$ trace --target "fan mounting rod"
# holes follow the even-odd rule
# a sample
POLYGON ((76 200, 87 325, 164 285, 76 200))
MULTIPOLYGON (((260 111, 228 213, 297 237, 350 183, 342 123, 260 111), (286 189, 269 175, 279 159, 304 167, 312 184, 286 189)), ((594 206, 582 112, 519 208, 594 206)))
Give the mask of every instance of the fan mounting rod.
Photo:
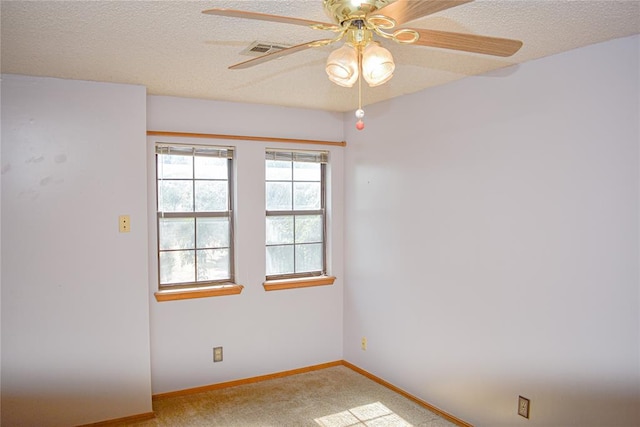
POLYGON ((357 19, 361 19, 379 9, 393 2, 393 0, 323 0, 323 4, 326 14, 335 22, 341 25, 346 21, 357 19))

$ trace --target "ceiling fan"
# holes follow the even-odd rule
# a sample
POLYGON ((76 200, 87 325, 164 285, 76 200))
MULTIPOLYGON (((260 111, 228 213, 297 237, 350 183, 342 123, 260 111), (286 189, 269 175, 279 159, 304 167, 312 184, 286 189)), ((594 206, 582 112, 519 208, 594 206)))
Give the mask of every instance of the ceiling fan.
POLYGON ((357 80, 359 87, 359 107, 355 114, 358 119, 356 126, 361 131, 364 127, 362 120, 364 113, 361 107, 361 77, 371 86, 379 86, 392 78, 395 67, 391 53, 375 40, 376 36, 402 44, 442 48, 503 57, 511 56, 521 48, 522 42, 517 40, 435 30, 401 27, 406 23, 435 13, 473 1, 474 0, 323 0, 323 8, 333 22, 328 23, 304 19, 246 11, 216 8, 204 10, 203 14, 277 22, 305 26, 313 29, 331 31, 337 34, 333 37, 306 42, 232 65, 228 69, 243 69, 311 48, 329 45, 345 39, 345 44, 330 54, 327 61, 326 70, 329 80, 341 86, 352 87, 357 80))

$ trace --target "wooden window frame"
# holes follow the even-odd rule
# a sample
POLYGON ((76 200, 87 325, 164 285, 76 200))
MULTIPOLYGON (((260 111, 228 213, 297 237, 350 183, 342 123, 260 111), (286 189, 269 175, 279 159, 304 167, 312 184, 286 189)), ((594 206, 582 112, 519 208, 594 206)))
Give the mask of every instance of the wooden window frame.
MULTIPOLYGON (((156 176, 155 180, 157 213, 156 218, 156 231, 158 238, 156 250, 158 274, 158 290, 155 295, 157 302, 239 294, 244 286, 234 283, 234 229, 233 212, 233 173, 234 161, 233 154, 227 156, 227 178, 228 204, 227 211, 187 212, 160 212, 158 208, 159 175, 158 166, 158 155, 163 154, 161 149, 173 147, 184 150, 191 148, 193 149, 191 156, 195 159, 198 149, 207 150, 224 150, 233 153, 233 147, 155 142, 155 158, 156 176), (203 218, 229 218, 229 277, 221 280, 211 280, 172 284, 160 284, 160 277, 160 222, 162 218, 203 218)), ((194 184, 197 180, 194 176, 191 180, 194 184)), ((194 252, 199 248, 194 247, 194 252)))

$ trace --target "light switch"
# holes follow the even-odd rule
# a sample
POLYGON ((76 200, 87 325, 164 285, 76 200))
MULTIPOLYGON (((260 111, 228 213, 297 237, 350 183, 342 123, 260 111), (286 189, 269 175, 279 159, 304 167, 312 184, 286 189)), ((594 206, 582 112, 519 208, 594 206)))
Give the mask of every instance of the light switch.
POLYGON ((223 347, 214 347, 213 350, 213 362, 222 362, 223 360, 223 347))

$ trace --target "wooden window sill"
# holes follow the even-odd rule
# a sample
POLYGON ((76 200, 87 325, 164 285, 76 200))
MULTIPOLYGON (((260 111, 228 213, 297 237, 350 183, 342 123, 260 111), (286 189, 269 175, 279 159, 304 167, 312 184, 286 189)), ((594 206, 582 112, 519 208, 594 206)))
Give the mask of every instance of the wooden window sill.
POLYGON ((191 299, 209 297, 213 297, 231 295, 240 294, 244 287, 241 285, 232 283, 228 284, 204 287, 184 288, 161 290, 155 293, 156 300, 160 302, 176 300, 191 299))
POLYGON ((265 281, 263 284, 265 291, 270 291, 291 289, 316 286, 332 285, 335 281, 336 278, 332 276, 321 276, 319 277, 311 277, 291 279, 275 280, 265 281))

